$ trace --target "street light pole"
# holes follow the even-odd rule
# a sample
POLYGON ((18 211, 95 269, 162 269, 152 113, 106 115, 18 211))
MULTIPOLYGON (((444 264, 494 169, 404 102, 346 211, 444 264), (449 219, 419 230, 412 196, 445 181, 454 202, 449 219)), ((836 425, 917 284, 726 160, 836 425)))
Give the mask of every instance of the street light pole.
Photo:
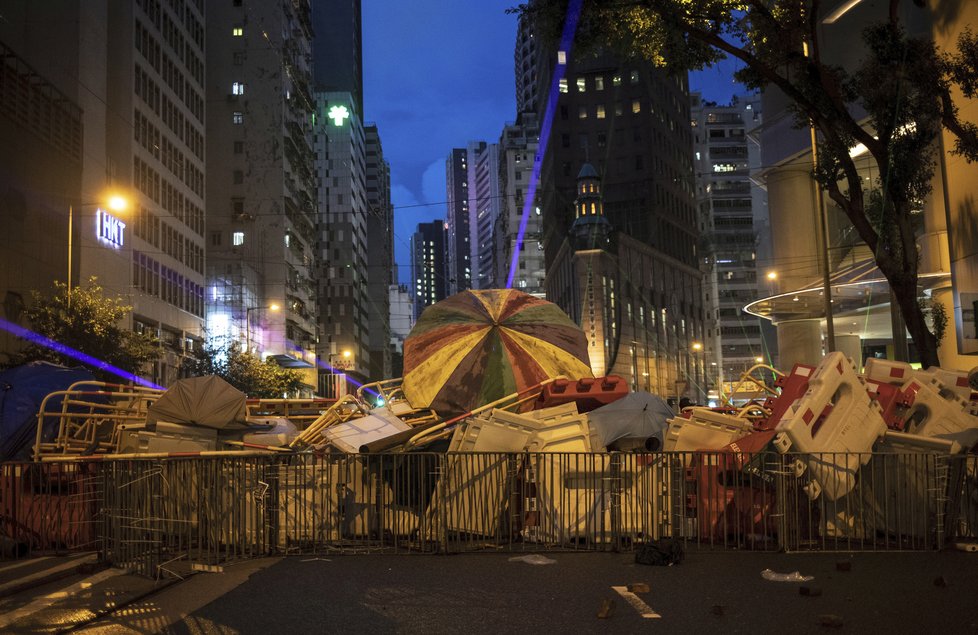
POLYGON ((71 305, 72 264, 73 230, 73 207, 71 203, 69 203, 68 226, 68 239, 67 243, 68 247, 67 259, 68 257, 67 268, 67 308, 70 309, 71 305))

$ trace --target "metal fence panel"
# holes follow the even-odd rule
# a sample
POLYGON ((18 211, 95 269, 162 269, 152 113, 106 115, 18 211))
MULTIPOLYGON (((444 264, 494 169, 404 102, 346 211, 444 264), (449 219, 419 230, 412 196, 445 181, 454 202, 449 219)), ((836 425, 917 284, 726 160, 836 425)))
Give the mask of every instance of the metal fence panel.
POLYGON ((305 454, 0 465, 0 515, 5 557, 44 550, 100 548, 107 561, 152 576, 167 575, 174 561, 204 565, 272 554, 383 553, 453 553, 486 550, 628 550, 660 537, 683 540, 690 548, 813 551, 940 549, 957 540, 978 541, 978 456, 884 453, 861 456, 760 453, 696 452, 688 453, 492 453, 321 455, 305 454), (848 465, 855 460, 861 465, 849 482, 827 492, 810 486, 819 473, 811 464, 848 465))

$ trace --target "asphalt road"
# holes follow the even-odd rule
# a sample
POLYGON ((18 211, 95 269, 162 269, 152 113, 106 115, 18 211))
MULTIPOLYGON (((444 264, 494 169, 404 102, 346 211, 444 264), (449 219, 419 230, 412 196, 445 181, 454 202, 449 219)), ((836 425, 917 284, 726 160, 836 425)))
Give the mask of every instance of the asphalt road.
MULTIPOLYGON (((669 633, 823 633, 827 632, 958 633, 978 632, 978 555, 956 553, 797 554, 733 553, 690 553, 683 564, 672 567, 637 566, 629 554, 549 553, 555 563, 540 566, 510 560, 515 554, 480 554, 449 556, 336 556, 328 559, 286 558, 254 572, 216 599, 193 611, 167 629, 174 633, 488 633, 511 632, 570 633, 655 631, 669 633), (643 618, 637 608, 612 588, 639 582, 648 583, 650 591, 635 596, 660 617, 643 618), (761 578, 763 569, 815 576, 811 582, 773 582, 761 578), (609 618, 596 617, 607 600, 616 603, 609 618), (850 571, 838 571, 839 562, 849 562, 850 571), (800 586, 807 586, 814 595, 800 595, 800 586)), ((186 584, 218 584, 223 574, 200 574, 186 584)), ((94 629, 86 632, 124 632, 114 629, 94 629)), ((166 590, 154 602, 166 603, 166 590)))

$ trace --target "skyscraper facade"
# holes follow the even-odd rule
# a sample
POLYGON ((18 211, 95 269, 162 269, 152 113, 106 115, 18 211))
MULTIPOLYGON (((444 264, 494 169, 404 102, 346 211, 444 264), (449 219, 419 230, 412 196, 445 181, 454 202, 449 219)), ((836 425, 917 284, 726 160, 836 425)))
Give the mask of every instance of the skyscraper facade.
POLYGON ((380 135, 376 124, 367 124, 365 128, 367 219, 367 312, 369 324, 369 349, 370 353, 369 378, 376 380, 391 378, 391 327, 392 313, 390 301, 390 288, 396 281, 394 274, 393 211, 390 188, 390 167, 384 157, 380 135))
POLYGON ((709 384, 721 390, 723 381, 736 381, 742 373, 757 363, 771 361, 772 346, 764 338, 762 319, 742 311, 745 305, 764 294, 776 279, 778 272, 763 266, 766 261, 760 250, 768 248, 766 196, 762 189, 751 181, 751 175, 760 169, 759 149, 748 133, 761 125, 761 99, 759 94, 736 96, 730 104, 721 105, 704 101, 698 92, 691 96, 691 111, 694 139, 694 161, 697 177, 697 199, 702 235, 701 263, 704 273, 704 301, 707 318, 707 332, 703 344, 705 354, 716 371, 709 384))
POLYGON ((548 144, 541 160, 537 205, 541 207, 547 295, 580 323, 591 309, 577 289, 583 289, 567 267, 576 250, 568 239, 575 214, 580 166, 591 164, 601 183, 603 214, 613 229, 607 253, 615 255, 613 268, 591 282, 596 293, 606 293, 609 316, 593 341, 608 339, 603 368, 627 374, 634 385, 650 388, 668 397, 705 398, 702 346, 704 331, 701 278, 696 250, 698 237, 687 75, 667 72, 639 59, 621 59, 609 54, 566 55, 536 33, 525 17, 519 28, 516 46, 518 104, 544 118, 555 68, 560 64, 565 74, 558 84, 548 144), (626 338, 623 324, 627 322, 635 335, 626 338))
POLYGON ((362 382, 370 373, 367 247, 370 210, 367 192, 367 167, 365 130, 349 92, 317 92, 316 142, 317 170, 320 179, 319 202, 319 255, 323 273, 318 280, 321 322, 319 357, 332 368, 355 377, 362 382))
POLYGON ((472 239, 473 287, 481 289, 495 288, 505 284, 505 280, 498 282, 495 274, 496 266, 496 255, 494 239, 494 228, 499 218, 502 200, 500 185, 500 153, 498 144, 480 143, 470 147, 471 158, 469 162, 469 187, 472 239))
POLYGON ((411 241, 412 265, 412 276, 414 295, 414 311, 415 319, 419 318, 425 308, 447 297, 446 270, 446 244, 448 234, 445 221, 436 220, 428 223, 419 223, 411 241))
POLYGON ((361 0, 312 0, 312 20, 315 37, 313 47, 314 84, 317 90, 350 92, 358 113, 364 114, 362 68, 362 31, 361 0))
POLYGON ((537 204, 526 207, 527 190, 533 173, 534 159, 539 145, 539 121, 535 113, 522 113, 516 123, 508 124, 504 129, 499 140, 500 201, 500 212, 494 227, 496 286, 505 288, 512 268, 513 274, 512 287, 533 295, 544 297, 545 266, 542 239, 542 212, 537 204), (519 231, 524 218, 524 212, 528 212, 523 237, 519 241, 519 231), (518 255, 513 270, 514 254, 518 255))
MULTIPOLYGON (((45 195, 46 202, 26 198, 24 210, 50 206, 60 220, 53 224, 52 234, 67 237, 69 209, 72 223, 72 286, 94 276, 109 295, 120 296, 133 307, 131 318, 122 326, 160 336, 165 355, 146 375, 164 385, 177 378, 182 359, 203 337, 204 295, 204 128, 205 120, 204 11, 201 3, 94 3, 60 0, 42 3, 13 1, 5 3, 0 28, 0 40, 11 53, 7 65, 26 64, 33 71, 5 71, 12 78, 44 78, 31 91, 40 96, 45 83, 66 98, 65 108, 50 132, 37 129, 35 134, 68 135, 63 159, 53 161, 51 171, 65 178, 45 195), (114 213, 104 207, 104 195, 110 189, 126 194, 127 211, 114 213), (80 166, 80 184, 75 171, 80 166)), ((11 296, 10 307, 17 309, 17 297, 11 296)))
POLYGON ((207 153, 214 168, 209 172, 207 232, 208 256, 208 335, 244 338, 246 347, 287 367, 304 370, 307 395, 315 391, 318 320, 315 279, 316 263, 316 184, 313 170, 312 123, 316 107, 310 87, 312 24, 308 0, 281 4, 209 3, 207 21, 208 116, 207 153))
POLYGON ((446 161, 446 182, 447 198, 446 223, 447 240, 445 262, 447 275, 446 288, 447 295, 453 295, 461 291, 472 288, 472 250, 469 185, 469 152, 467 148, 454 148, 446 161))

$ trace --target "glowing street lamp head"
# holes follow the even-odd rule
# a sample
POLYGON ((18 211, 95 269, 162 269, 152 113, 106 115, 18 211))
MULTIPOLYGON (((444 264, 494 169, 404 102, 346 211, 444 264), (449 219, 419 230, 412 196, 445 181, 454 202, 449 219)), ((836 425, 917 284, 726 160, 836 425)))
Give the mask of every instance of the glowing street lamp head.
POLYGON ((773 271, 769 271, 766 275, 767 279, 772 281, 777 279, 778 275, 777 272, 773 271))
POLYGON ((328 117, 333 120, 334 126, 342 126, 345 119, 350 116, 348 109, 342 105, 335 105, 330 108, 328 112, 328 117))
POLYGON ((128 200, 123 196, 118 194, 114 194, 109 196, 106 202, 108 208, 116 212, 121 212, 126 210, 128 206, 128 200))
POLYGON ((268 307, 269 310, 273 311, 277 311, 281 308, 279 304, 275 303, 271 303, 268 307))
POLYGON ((342 353, 343 357, 346 358, 350 358, 352 354, 350 350, 344 350, 342 353))
POLYGON ((694 342, 692 345, 692 349, 695 351, 701 351, 703 347, 702 343, 698 342, 694 342))

